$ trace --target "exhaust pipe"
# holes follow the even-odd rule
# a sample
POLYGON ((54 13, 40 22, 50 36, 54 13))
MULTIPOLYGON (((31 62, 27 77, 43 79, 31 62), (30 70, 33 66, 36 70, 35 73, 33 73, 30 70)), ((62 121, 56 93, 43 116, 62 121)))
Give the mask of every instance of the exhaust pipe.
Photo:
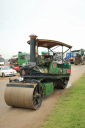
POLYGON ((30 35, 29 38, 30 36, 30 61, 31 63, 35 63, 37 61, 35 59, 36 55, 35 51, 36 45, 36 37, 38 36, 34 35, 30 35))

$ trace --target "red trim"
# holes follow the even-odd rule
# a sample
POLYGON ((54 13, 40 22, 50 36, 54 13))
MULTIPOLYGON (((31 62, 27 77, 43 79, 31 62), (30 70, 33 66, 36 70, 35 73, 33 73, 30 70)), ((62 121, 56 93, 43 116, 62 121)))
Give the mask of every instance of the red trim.
POLYGON ((71 73, 71 69, 69 69, 68 68, 67 73, 71 73))
POLYGON ((56 63, 54 63, 53 66, 53 68, 56 68, 56 63))
POLYGON ((16 66, 15 65, 14 70, 19 71, 19 66, 16 66))
POLYGON ((80 57, 78 57, 78 60, 80 60, 80 57))

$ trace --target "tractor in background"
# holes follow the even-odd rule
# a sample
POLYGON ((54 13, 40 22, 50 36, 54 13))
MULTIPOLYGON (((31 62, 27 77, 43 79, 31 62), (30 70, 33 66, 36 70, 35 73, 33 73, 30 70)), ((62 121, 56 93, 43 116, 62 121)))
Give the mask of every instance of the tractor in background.
POLYGON ((80 64, 84 65, 85 63, 85 50, 84 49, 80 49, 82 50, 77 51, 75 56, 73 60, 74 64, 76 65, 80 64))

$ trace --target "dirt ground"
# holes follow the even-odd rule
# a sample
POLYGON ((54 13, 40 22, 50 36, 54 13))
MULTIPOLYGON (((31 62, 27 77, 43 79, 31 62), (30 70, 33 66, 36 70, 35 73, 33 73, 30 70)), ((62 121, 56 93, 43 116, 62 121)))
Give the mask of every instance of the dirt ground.
POLYGON ((49 113, 53 107, 55 103, 62 93, 69 87, 70 87, 72 82, 76 80, 85 73, 85 65, 72 65, 72 71, 71 75, 70 80, 66 89, 62 90, 54 90, 54 92, 48 96, 44 98, 41 106, 38 110, 23 109, 19 108, 14 108, 6 105, 5 101, 4 100, 4 93, 7 82, 8 84, 9 78, 9 77, 4 78, 0 77, 0 128, 37 128, 38 125, 42 123, 44 119, 49 113))

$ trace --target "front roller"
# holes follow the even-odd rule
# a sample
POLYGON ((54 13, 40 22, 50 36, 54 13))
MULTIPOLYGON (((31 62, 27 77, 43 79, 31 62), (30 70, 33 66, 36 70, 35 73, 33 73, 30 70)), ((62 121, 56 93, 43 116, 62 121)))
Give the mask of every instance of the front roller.
POLYGON ((16 83, 15 85, 15 83, 13 84, 9 83, 11 84, 7 84, 6 87, 5 93, 4 96, 6 104, 10 106, 24 108, 37 109, 41 106, 43 95, 43 90, 41 85, 36 83, 30 83, 20 84, 16 83))

